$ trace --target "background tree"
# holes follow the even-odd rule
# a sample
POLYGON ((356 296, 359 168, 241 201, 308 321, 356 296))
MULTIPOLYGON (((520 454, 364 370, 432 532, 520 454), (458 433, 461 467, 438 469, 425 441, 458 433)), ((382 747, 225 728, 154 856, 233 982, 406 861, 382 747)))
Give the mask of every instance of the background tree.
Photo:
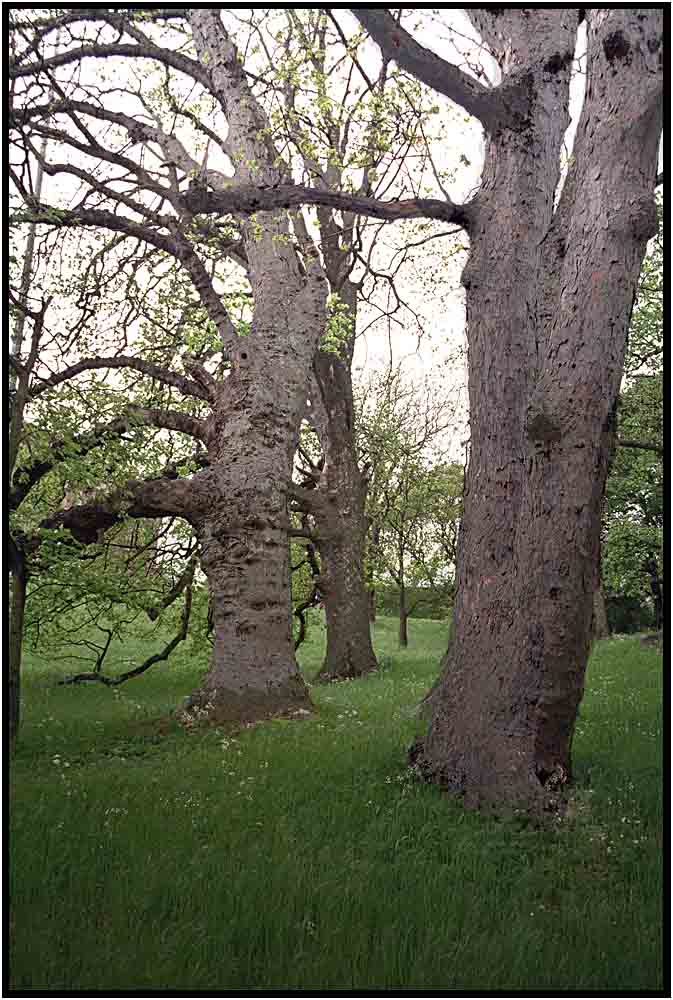
POLYGON ((462 502, 462 466, 447 460, 447 431, 455 426, 457 401, 429 381, 414 384, 399 366, 378 375, 372 375, 361 391, 358 422, 358 435, 363 464, 367 469, 368 562, 370 571, 370 587, 374 592, 377 581, 391 580, 398 594, 399 643, 406 647, 408 640, 407 620, 418 602, 419 588, 444 602, 447 612, 454 579, 457 534, 462 502), (410 588, 414 588, 416 596, 409 601, 410 588))
MULTIPOLYGON (((351 190, 359 197, 418 195, 423 189, 426 173, 434 170, 424 133, 438 108, 437 99, 413 78, 383 61, 377 73, 367 73, 358 55, 366 36, 362 30, 347 41, 347 60, 343 30, 332 13, 319 10, 255 11, 243 19, 246 33, 258 42, 262 78, 274 89, 268 115, 300 177, 328 192, 351 190), (407 154, 414 151, 413 170, 407 154)), ((351 211, 339 211, 319 204, 311 233, 318 249, 330 291, 328 329, 315 356, 309 417, 320 441, 323 459, 319 469, 305 465, 302 475, 309 488, 315 481, 319 490, 310 496, 310 509, 321 566, 321 588, 327 627, 325 662, 319 679, 351 678, 368 672, 377 666, 370 638, 368 606, 363 574, 366 483, 358 461, 351 371, 356 338, 362 323, 363 306, 376 317, 389 317, 403 306, 396 280, 407 258, 402 251, 389 269, 373 262, 380 227, 351 211), (387 309, 378 303, 385 288, 384 298, 394 296, 396 305, 387 309)))
POLYGON ((626 598, 651 608, 651 622, 657 629, 662 627, 664 610, 663 595, 663 376, 663 224, 660 212, 659 231, 650 244, 641 272, 636 303, 631 322, 623 383, 618 412, 618 445, 607 482, 603 532, 602 562, 603 580, 608 596, 608 606, 621 630, 626 623, 619 613, 619 598, 626 598))

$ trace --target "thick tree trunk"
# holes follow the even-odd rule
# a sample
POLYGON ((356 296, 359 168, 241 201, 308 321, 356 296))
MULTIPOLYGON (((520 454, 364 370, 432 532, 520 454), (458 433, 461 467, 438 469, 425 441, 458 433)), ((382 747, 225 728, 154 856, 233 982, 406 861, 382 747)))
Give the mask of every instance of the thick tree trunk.
POLYGON ((233 484, 197 527, 201 546, 201 566, 208 579, 214 631, 214 644, 210 669, 185 706, 192 715, 216 723, 226 721, 249 721, 311 707, 308 693, 296 662, 292 637, 286 502, 280 471, 269 463, 263 473, 267 487, 262 503, 256 487, 247 485, 260 472, 261 464, 257 463, 238 487, 233 484))
MULTIPOLYGON (((326 618, 326 655, 317 680, 347 679, 362 676, 376 669, 377 663, 371 640, 368 597, 364 575, 364 558, 366 531, 365 505, 366 485, 357 462, 350 364, 353 336, 338 354, 319 350, 314 361, 315 380, 319 398, 313 400, 314 419, 325 457, 320 489, 323 502, 315 514, 321 563, 321 582, 326 618)), ((354 330, 357 288, 346 281, 339 295, 348 307, 354 330)))
POLYGON ((534 12, 509 9, 504 23, 484 7, 470 10, 494 50, 527 51, 532 101, 530 117, 521 132, 506 128, 488 138, 483 185, 471 233, 471 257, 462 279, 467 289, 471 447, 459 544, 453 637, 438 681, 425 701, 431 718, 428 734, 411 749, 411 758, 423 775, 462 795, 469 805, 537 814, 558 808, 571 770, 571 742, 590 644, 593 593, 597 585, 600 514, 631 307, 647 239, 654 231, 653 192, 659 124, 656 74, 645 66, 660 38, 629 12, 588 8, 589 81, 572 166, 556 213, 552 216, 561 138, 567 123, 568 67, 574 47, 576 10, 547 8, 534 12))
POLYGON ((301 417, 306 405, 311 357, 320 330, 324 329, 325 285, 318 271, 302 277, 296 265, 277 249, 276 230, 285 231, 283 221, 268 219, 254 249, 259 259, 266 251, 267 267, 253 285, 256 289, 252 332, 236 348, 230 377, 219 390, 212 420, 213 465, 202 476, 201 493, 211 493, 204 512, 194 518, 200 541, 202 567, 208 578, 215 635, 211 667, 185 707, 192 715, 214 721, 246 721, 309 708, 310 700, 294 654, 288 531, 289 522, 287 498, 301 417), (209 476, 210 491, 203 486, 209 476))
MULTIPOLYGON (((295 659, 292 624, 288 497, 301 420, 305 412, 313 357, 326 323, 326 283, 315 249, 291 231, 286 211, 261 211, 241 226, 254 305, 251 333, 234 344, 229 352, 232 373, 216 389, 208 448, 211 461, 209 502, 194 522, 200 539, 203 568, 209 580, 215 637, 210 669, 185 706, 184 713, 211 721, 243 721, 308 710, 311 700, 295 659), (303 242, 303 256, 298 251, 297 242, 303 242)), ((291 180, 287 166, 274 147, 266 114, 250 89, 237 49, 223 27, 218 8, 192 9, 190 19, 199 58, 207 65, 212 87, 226 113, 229 129, 227 140, 239 183, 272 187, 291 180)))

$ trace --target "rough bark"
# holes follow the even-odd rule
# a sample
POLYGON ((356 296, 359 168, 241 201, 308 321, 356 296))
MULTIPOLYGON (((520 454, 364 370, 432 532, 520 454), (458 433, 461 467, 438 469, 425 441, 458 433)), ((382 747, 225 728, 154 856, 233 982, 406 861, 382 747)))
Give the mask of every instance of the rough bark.
MULTIPOLYGON (((296 662, 292 634, 288 523, 288 493, 300 422, 305 409, 312 358, 325 324, 326 287, 319 265, 308 256, 302 268, 292 240, 285 211, 259 213, 256 221, 244 221, 242 229, 254 302, 252 330, 230 350, 232 370, 225 384, 215 390, 209 447, 212 466, 205 474, 211 495, 206 507, 194 520, 200 542, 202 567, 208 578, 215 635, 211 666, 199 687, 189 698, 183 710, 212 721, 247 720, 310 708, 308 692, 296 662)), ((198 55, 208 67, 212 91, 218 98, 229 120, 229 143, 236 148, 237 176, 242 183, 277 184, 287 179, 286 169, 268 138, 267 121, 250 91, 236 51, 224 31, 217 10, 194 10, 190 17, 198 55)))
POLYGON ((571 742, 590 644, 593 593, 597 584, 600 514, 631 308, 647 239, 654 233, 654 188, 660 121, 661 15, 654 10, 588 9, 588 85, 571 167, 557 211, 553 214, 561 137, 567 123, 569 67, 575 43, 576 9, 510 9, 503 19, 490 8, 473 8, 470 13, 507 72, 526 69, 532 104, 525 129, 492 129, 488 137, 483 185, 475 207, 470 259, 462 279, 467 292, 471 445, 458 556, 454 632, 440 678, 426 700, 431 719, 427 736, 412 747, 411 757, 423 775, 462 795, 468 804, 540 815, 559 806, 571 769, 571 742))
MULTIPOLYGON (((318 389, 313 398, 314 419, 325 457, 320 487, 324 503, 315 510, 318 544, 321 561, 321 584, 326 620, 326 656, 317 678, 324 681, 357 677, 376 669, 377 663, 371 640, 368 597, 364 577, 364 556, 366 532, 365 504, 366 484, 358 464, 355 443, 351 366, 353 342, 353 336, 338 354, 318 350, 314 363, 315 379, 318 389)), ((346 280, 340 292, 341 299, 348 307, 355 330, 357 287, 346 280)))

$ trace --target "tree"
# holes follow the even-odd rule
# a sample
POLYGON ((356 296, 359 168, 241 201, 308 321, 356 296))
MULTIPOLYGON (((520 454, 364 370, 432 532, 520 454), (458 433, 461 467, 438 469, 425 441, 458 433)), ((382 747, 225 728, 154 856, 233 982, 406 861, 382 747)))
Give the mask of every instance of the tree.
POLYGON ((662 628, 664 608, 663 601, 662 558, 664 521, 663 498, 663 221, 660 215, 658 234, 651 242, 641 270, 637 299, 630 326, 623 385, 618 408, 619 438, 607 483, 603 530, 602 565, 604 583, 609 596, 633 598, 653 605, 655 627, 662 628))
MULTIPOLYGON (((344 72, 343 33, 337 19, 327 10, 254 11, 245 22, 265 53, 264 81, 276 89, 280 106, 270 115, 273 125, 283 136, 297 164, 297 173, 333 194, 351 185, 359 197, 377 197, 380 192, 419 193, 431 163, 423 132, 437 107, 414 78, 399 71, 392 73, 389 60, 383 60, 378 73, 368 73, 357 56, 366 33, 347 40, 350 68, 344 72), (406 154, 420 145, 413 172, 406 162, 406 154)), ((359 677, 377 667, 371 639, 363 569, 367 481, 356 450, 357 418, 354 406, 351 369, 362 304, 370 304, 382 285, 395 299, 395 306, 387 312, 387 319, 402 305, 395 278, 405 259, 403 252, 390 270, 376 269, 371 261, 377 234, 367 231, 366 220, 355 213, 318 205, 315 223, 315 240, 329 288, 328 329, 314 358, 309 419, 320 441, 322 456, 319 465, 307 460, 302 469, 304 488, 318 487, 308 498, 296 492, 294 500, 310 514, 314 544, 320 555, 320 592, 326 615, 326 654, 319 680, 359 677)))
POLYGON ((354 11, 386 53, 481 119, 487 138, 482 188, 465 209, 472 250, 462 278, 467 298, 471 443, 459 544, 453 636, 438 681, 426 700, 430 729, 411 751, 418 770, 475 805, 540 814, 555 807, 571 772, 571 742, 589 649, 592 596, 597 580, 601 506, 612 442, 628 325, 642 257, 655 228, 654 193, 661 114, 663 24, 660 10, 469 8, 470 18, 499 66, 503 81, 491 90, 419 45, 380 8, 354 11), (555 207, 561 145, 568 120, 568 90, 578 25, 584 19, 587 27, 587 86, 568 174, 555 207))
MULTIPOLYGON (((206 133, 235 165, 237 182, 277 184, 289 176, 268 132, 268 121, 249 88, 234 47, 215 12, 194 12, 191 20, 197 59, 158 48, 139 26, 143 19, 101 11, 102 18, 67 10, 63 14, 22 24, 32 41, 17 54, 11 72, 15 80, 27 79, 28 86, 15 88, 12 119, 15 148, 41 156, 31 145, 36 135, 50 138, 50 155, 42 162, 46 175, 71 176, 83 185, 84 194, 75 210, 37 202, 17 157, 12 179, 25 204, 24 219, 48 226, 94 226, 137 239, 176 258, 189 274, 208 317, 220 336, 219 351, 227 355, 229 374, 219 381, 201 362, 191 361, 191 379, 155 370, 156 378, 172 381, 210 405, 209 419, 191 425, 208 450, 210 465, 190 477, 129 484, 113 498, 133 516, 185 518, 199 537, 202 566, 209 580, 215 630, 212 668, 191 700, 193 710, 219 718, 251 718, 307 706, 309 698, 294 657, 290 622, 287 493, 299 423, 308 393, 308 374, 317 342, 325 328, 325 282, 313 256, 293 239, 286 211, 267 213, 262 227, 251 218, 258 206, 249 203, 241 226, 243 249, 251 278, 255 306, 249 336, 240 338, 196 248, 200 167, 178 139, 156 119, 148 125, 146 107, 133 117, 99 100, 96 89, 52 77, 52 69, 82 59, 81 39, 96 46, 95 33, 128 33, 139 59, 163 54, 170 65, 193 80, 202 81, 226 114, 229 130, 226 142, 206 133), (63 51, 36 65, 31 56, 58 26, 63 30, 63 51), (37 95, 49 83, 59 95, 57 100, 40 105, 37 95), (110 167, 105 177, 86 158, 110 167)), ((83 359, 79 369, 122 366, 124 359, 83 359)), ((115 514, 110 504, 88 514, 106 528, 115 514)), ((75 529, 83 511, 73 508, 61 516, 60 523, 75 529)), ((128 50, 128 44, 102 46, 101 58, 128 50)), ((227 189, 223 175, 211 172, 208 177, 227 189)), ((194 114, 187 104, 181 120, 194 114)))
POLYGON ((376 579, 391 579, 398 593, 399 639, 401 647, 408 644, 407 620, 415 607, 407 598, 409 587, 421 587, 444 598, 447 607, 452 594, 458 524, 462 507, 463 469, 448 460, 444 442, 447 430, 455 423, 456 407, 451 397, 428 380, 414 384, 399 365, 380 375, 373 375, 362 388, 358 417, 358 442, 367 476, 368 560, 373 590, 376 579))
MULTIPOLYGON (((279 123, 256 97, 238 59, 235 42, 216 15, 186 17, 182 10, 124 14, 66 11, 56 17, 17 19, 15 37, 30 36, 31 44, 18 43, 11 71, 13 135, 18 152, 12 178, 25 206, 17 220, 44 226, 108 229, 122 242, 136 238, 152 251, 174 256, 189 276, 219 342, 205 359, 219 353, 223 360, 217 372, 183 353, 180 358, 190 377, 177 376, 168 364, 154 366, 151 374, 214 407, 210 424, 191 423, 189 432, 209 443, 209 467, 226 466, 226 476, 243 477, 248 485, 234 505, 224 521, 245 524, 243 546, 236 533, 224 543, 200 547, 208 577, 225 575, 221 548, 245 555, 250 537, 258 555, 229 570, 228 603, 248 579, 251 595, 241 594, 239 611, 217 610, 222 601, 212 600, 213 618, 227 640, 215 643, 213 670, 194 697, 195 711, 230 695, 235 717, 249 693, 252 714, 295 702, 301 708, 307 698, 292 655, 287 558, 289 462, 283 442, 303 410, 314 347, 325 328, 325 276, 338 299, 354 308, 355 286, 348 281, 353 262, 346 234, 356 243, 355 220, 360 202, 387 218, 408 218, 408 205, 347 196, 329 189, 343 174, 329 144, 326 169, 297 125, 291 72, 286 79, 288 134, 315 185, 322 259, 298 207, 311 191, 291 185, 292 168, 278 153, 285 140, 279 123), (247 347, 242 347, 218 285, 203 259, 214 247, 249 270, 254 307, 247 347), (69 66, 92 56, 102 61, 119 56, 162 65, 166 79, 155 87, 155 78, 108 91, 107 85, 83 85, 66 74, 69 66), (75 178, 85 192, 77 210, 41 202, 25 172, 35 159, 48 176, 75 178), (250 451, 228 431, 231 414, 248 414, 235 425, 243 436, 263 436, 270 400, 282 398, 275 433, 266 435, 263 450, 270 465, 246 472, 238 457, 250 451), (232 203, 214 211, 226 221, 218 225, 206 220, 212 192, 236 191, 232 203), (284 341, 276 323, 288 304, 301 347, 284 341), (271 630, 279 639, 271 643, 264 613, 274 605, 285 624, 271 630), (263 184, 274 197, 285 191, 283 210, 265 212, 263 184), (277 569, 268 573, 262 596, 253 562, 273 563, 277 569), (187 29, 198 58, 184 54, 175 37, 187 29), (192 146, 206 139, 205 155, 199 163, 183 136, 190 129, 192 146), (264 496, 274 465, 278 492, 270 506, 264 496), (325 187, 334 207, 349 211, 339 228, 325 199, 325 187), (235 169, 234 182, 208 165, 216 162, 235 169), (225 459, 215 443, 227 422, 225 459), (266 376, 270 370, 284 387, 279 397, 266 376), (265 399, 254 399, 247 386, 260 385, 265 399), (231 216, 253 218, 237 231, 231 216), (62 51, 53 52, 53 32, 60 32, 62 51), (52 145, 48 157, 35 143, 48 139, 52 145), (126 91, 125 111, 119 111, 118 90, 126 91), (223 112, 229 132, 226 142, 217 137, 224 129, 223 112), (240 644, 249 645, 249 655, 235 652, 240 644), (32 99, 41 87, 48 100, 32 99), (195 83, 202 95, 191 100, 195 83), (227 394, 216 391, 226 380, 227 394), (284 378, 290 365, 294 379, 284 378)), ((343 357, 322 359, 321 393, 332 392, 326 431, 333 439, 326 475, 348 484, 353 501, 358 501, 357 470, 349 460, 353 448, 337 446, 348 425, 348 354, 352 349, 352 336, 343 357)), ((225 490, 219 473, 208 471, 177 487, 154 483, 152 503, 144 506, 134 485, 133 516, 177 516, 201 519, 201 501, 225 490)), ((337 532, 333 517, 328 531, 333 571, 349 581, 349 607, 357 606, 354 583, 362 569, 347 560, 357 554, 358 527, 352 530, 348 515, 360 506, 344 503, 337 532)), ((371 668, 375 663, 365 615, 358 615, 360 637, 337 655, 333 670, 346 675, 371 668)), ((97 367, 144 369, 142 358, 83 358, 49 385, 97 367)), ((324 56, 314 46, 303 59, 318 73, 322 113, 332 141, 336 124, 324 94, 324 56)), ((385 149, 375 143, 360 163, 368 192, 385 149)), ((310 27, 317 42, 325 24, 322 15, 310 27)), ((344 152, 350 116, 338 141, 344 152)), ((333 632, 342 643, 348 632, 341 627, 333 632)), ((333 601, 334 614, 343 614, 341 602, 333 601)), ((295 19, 291 25, 302 34, 302 23, 295 19)), ((213 706, 217 717, 227 710, 213 706)))

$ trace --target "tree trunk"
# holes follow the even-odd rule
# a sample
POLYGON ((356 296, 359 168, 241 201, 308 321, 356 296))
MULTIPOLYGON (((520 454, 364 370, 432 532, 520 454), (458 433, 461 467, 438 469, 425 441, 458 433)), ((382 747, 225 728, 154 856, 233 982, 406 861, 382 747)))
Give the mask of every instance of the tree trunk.
POLYGON ((301 418, 306 404, 311 357, 320 331, 324 329, 325 284, 318 270, 302 277, 296 263, 279 249, 277 237, 286 230, 281 212, 277 220, 264 220, 262 233, 255 236, 254 255, 258 258, 259 277, 252 273, 255 302, 252 332, 240 341, 232 357, 232 373, 219 390, 211 423, 213 464, 202 476, 201 493, 210 494, 204 511, 193 520, 200 540, 202 567, 208 579, 215 635, 211 668, 184 708, 191 714, 214 721, 246 721, 309 708, 311 703, 294 654, 288 531, 288 493, 301 418), (203 488, 208 476, 211 490, 203 488))
POLYGON ((595 590, 593 596, 592 636, 595 641, 609 637, 610 633, 604 594, 602 586, 599 581, 599 584, 595 590))
POLYGON ((488 138, 483 183, 471 229, 471 257, 462 278, 467 294, 471 446, 459 543, 453 637, 438 681, 426 699, 431 721, 427 734, 409 753, 420 774, 463 796, 467 804, 507 812, 522 811, 537 815, 558 808, 571 770, 571 743, 589 653, 593 594, 596 590, 601 508, 628 327, 641 261, 655 222, 653 196, 660 117, 656 75, 647 64, 661 36, 640 45, 654 29, 624 10, 585 9, 588 25, 588 85, 572 163, 557 211, 553 213, 562 135, 567 123, 569 64, 575 41, 576 9, 509 10, 504 21, 485 7, 469 11, 506 68, 509 55, 526 50, 532 106, 524 127, 493 130, 488 138))
POLYGON ((7 713, 8 735, 10 754, 14 749, 19 730, 20 716, 21 669, 23 633, 27 583, 24 558, 12 542, 11 599, 8 652, 7 695, 7 713))
POLYGON ((408 616, 408 612, 406 604, 406 589, 403 581, 399 586, 399 629, 398 634, 400 647, 405 649, 408 645, 408 631, 407 626, 408 616))
POLYGON ((347 304, 353 332, 338 354, 318 350, 314 363, 315 379, 319 398, 313 399, 314 421, 326 457, 319 490, 324 501, 315 513, 321 564, 321 582, 326 618, 326 655, 317 679, 325 681, 358 677, 377 669, 377 663, 371 640, 368 597, 364 575, 364 558, 366 531, 365 503, 366 485, 357 461, 350 365, 356 313, 357 287, 346 280, 340 291, 341 301, 347 304))
MULTIPOLYGON (((367 561, 368 565, 366 585, 368 590, 369 608, 369 619, 371 624, 376 621, 377 613, 376 586, 373 566, 372 562, 380 541, 380 527, 377 523, 368 525, 368 532, 365 542, 365 550, 367 554, 367 561)), ((366 488, 366 494, 369 488, 367 481, 366 488)), ((365 506, 367 497, 365 494, 365 506)))
POLYGON ((650 589, 653 596, 655 619, 655 627, 657 631, 663 629, 664 613, 663 584, 659 571, 657 560, 654 554, 650 553, 644 564, 644 569, 648 573, 650 585, 650 589))
MULTIPOLYGON (((217 722, 253 720, 288 712, 306 711, 311 703, 296 661, 293 643, 288 498, 301 420, 305 412, 313 357, 326 325, 327 284, 315 249, 290 229, 288 214, 283 210, 259 212, 241 226, 254 307, 250 334, 240 337, 229 352, 232 373, 215 390, 209 445, 211 494, 205 509, 194 521, 201 543, 202 563, 210 588, 215 636, 210 669, 184 708, 187 714, 217 722)), ((190 20, 199 58, 207 65, 212 87, 227 115, 229 144, 238 182, 272 187, 290 180, 289 170, 271 141, 268 117, 250 89, 237 49, 225 32, 218 9, 192 9, 190 20)))
POLYGON ((340 506, 331 517, 337 526, 327 537, 320 535, 321 575, 321 590, 323 595, 326 620, 326 650, 324 662, 316 679, 323 681, 360 677, 378 667, 371 641, 368 601, 363 579, 362 560, 364 533, 354 521, 352 510, 344 509, 342 504, 345 499, 342 493, 334 502, 340 506))

